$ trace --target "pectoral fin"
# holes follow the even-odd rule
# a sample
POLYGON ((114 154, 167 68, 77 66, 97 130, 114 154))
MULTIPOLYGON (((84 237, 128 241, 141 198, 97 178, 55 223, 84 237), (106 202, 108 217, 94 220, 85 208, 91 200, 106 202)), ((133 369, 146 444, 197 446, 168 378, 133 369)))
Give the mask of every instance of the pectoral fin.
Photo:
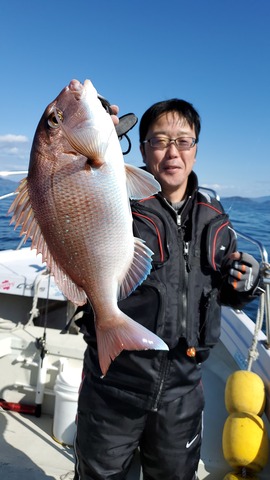
POLYGON ((129 164, 125 164, 126 173, 127 181, 127 189, 128 195, 130 199, 141 199, 146 198, 157 193, 161 190, 160 185, 151 173, 129 164))
POLYGON ((125 277, 122 282, 119 292, 119 300, 123 299, 130 295, 143 281, 147 277, 151 270, 152 257, 153 253, 141 239, 134 237, 134 252, 133 261, 125 277))

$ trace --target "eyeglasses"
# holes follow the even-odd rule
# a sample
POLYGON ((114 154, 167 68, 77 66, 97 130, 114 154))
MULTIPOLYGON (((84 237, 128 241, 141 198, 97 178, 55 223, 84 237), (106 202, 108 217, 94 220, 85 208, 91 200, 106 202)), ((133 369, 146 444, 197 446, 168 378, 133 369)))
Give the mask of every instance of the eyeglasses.
POLYGON ((179 151, 183 151, 188 150, 193 147, 194 147, 197 142, 197 139, 190 137, 180 137, 173 139, 166 137, 153 137, 151 138, 142 142, 144 144, 148 142, 153 149, 163 150, 167 148, 173 143, 179 151))

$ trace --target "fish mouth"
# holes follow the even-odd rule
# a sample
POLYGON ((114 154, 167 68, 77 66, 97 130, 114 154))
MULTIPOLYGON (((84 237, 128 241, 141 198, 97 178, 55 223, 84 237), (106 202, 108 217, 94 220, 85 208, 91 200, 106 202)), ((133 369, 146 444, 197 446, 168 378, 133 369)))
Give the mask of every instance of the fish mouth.
POLYGON ((78 80, 76 79, 72 79, 74 80, 71 80, 68 87, 70 91, 78 101, 83 95, 88 95, 91 91, 92 95, 94 94, 97 98, 97 92, 90 80, 86 79, 83 84, 78 80))
POLYGON ((69 90, 73 92, 74 93, 78 92, 80 93, 84 87, 85 83, 84 81, 84 86, 79 80, 75 79, 74 79, 70 81, 69 86, 69 90))

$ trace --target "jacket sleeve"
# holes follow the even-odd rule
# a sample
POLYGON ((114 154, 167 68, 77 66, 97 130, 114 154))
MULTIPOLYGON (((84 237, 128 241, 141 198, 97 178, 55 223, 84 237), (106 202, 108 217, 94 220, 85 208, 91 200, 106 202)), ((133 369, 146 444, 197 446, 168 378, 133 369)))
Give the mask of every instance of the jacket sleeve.
MULTIPOLYGON (((232 286, 232 282, 229 282, 229 271, 232 266, 232 261, 229 261, 229 254, 226 258, 221 267, 222 281, 220 292, 220 300, 221 304, 232 307, 238 309, 242 309, 246 304, 259 297, 263 293, 264 289, 263 280, 261 276, 259 271, 252 287, 250 290, 245 290, 241 291, 237 290, 232 286)), ((233 248, 231 249, 231 253, 237 251, 237 245, 235 239, 232 243, 233 248)))
POLYGON ((206 238, 208 262, 214 271, 219 272, 221 281, 219 292, 219 300, 222 305, 230 306, 236 309, 242 309, 245 305, 258 297, 263 291, 263 283, 259 273, 251 290, 240 292, 234 289, 228 280, 230 265, 231 267, 230 257, 232 253, 238 251, 236 235, 230 221, 228 215, 223 212, 222 214, 212 219, 208 225, 206 238))

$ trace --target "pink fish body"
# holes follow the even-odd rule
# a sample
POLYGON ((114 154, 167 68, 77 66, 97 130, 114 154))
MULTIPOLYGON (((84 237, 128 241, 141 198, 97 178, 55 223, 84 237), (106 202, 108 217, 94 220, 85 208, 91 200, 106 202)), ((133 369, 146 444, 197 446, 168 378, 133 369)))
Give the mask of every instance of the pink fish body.
POLYGON ((21 182, 18 195, 10 209, 13 213, 12 221, 16 222, 15 228, 22 224, 22 233, 32 240, 32 245, 42 256, 60 289, 70 301, 78 305, 84 304, 88 299, 94 311, 100 367, 104 375, 107 371, 111 362, 123 350, 168 349, 167 345, 158 337, 128 317, 118 309, 117 300, 129 295, 146 277, 150 271, 152 251, 139 239, 134 238, 132 228, 132 217, 128 198, 145 198, 157 192, 160 186, 153 176, 133 166, 124 164, 122 152, 112 119, 103 107, 91 82, 87 79, 82 85, 78 80, 73 80, 46 109, 38 125, 32 145, 28 177, 21 182))

